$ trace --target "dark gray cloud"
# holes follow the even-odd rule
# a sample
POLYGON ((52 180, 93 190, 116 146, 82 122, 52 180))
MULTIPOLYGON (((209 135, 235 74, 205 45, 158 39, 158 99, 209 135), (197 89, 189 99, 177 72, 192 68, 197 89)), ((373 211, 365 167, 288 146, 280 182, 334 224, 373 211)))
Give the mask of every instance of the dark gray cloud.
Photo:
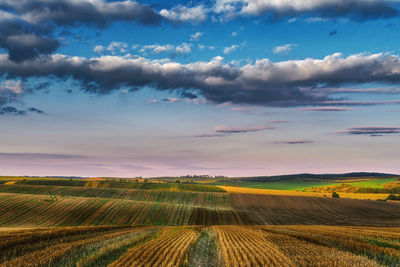
POLYGON ((210 134, 204 134, 194 135, 194 137, 202 138, 217 137, 224 137, 228 135, 226 134, 217 133, 214 133, 210 134))
POLYGON ((34 107, 30 107, 32 108, 28 108, 28 111, 33 113, 44 114, 44 111, 41 110, 34 107))
POLYGON ((298 110, 302 111, 306 111, 323 112, 333 112, 348 111, 355 110, 351 108, 337 107, 310 107, 308 108, 302 108, 298 110))
POLYGON ((158 23, 162 17, 148 5, 139 3, 134 1, 117 1, 109 2, 102 0, 82 0, 78 1, 66 0, 32 0, 26 1, 2 0, 2 6, 7 8, 15 14, 17 14, 26 21, 35 25, 38 25, 50 22, 59 25, 74 25, 83 23, 88 24, 94 24, 98 26, 104 26, 108 23, 119 20, 138 21, 142 23, 151 24, 158 23))
POLYGON ((400 132, 400 127, 351 127, 353 128, 348 128, 345 130, 335 132, 341 134, 354 135, 363 135, 376 136, 380 136, 390 134, 399 134, 400 132))
POLYGON ((214 129, 215 133, 229 134, 246 133, 251 132, 255 132, 272 129, 275 129, 275 127, 268 126, 254 127, 238 127, 220 126, 215 126, 214 129))
POLYGON ((3 106, 5 107, 0 107, 0 115, 25 115, 26 113, 26 111, 22 110, 20 110, 12 106, 3 106))
POLYGON ((0 115, 26 115, 27 113, 28 112, 40 114, 44 114, 44 111, 41 110, 34 107, 29 108, 26 110, 22 110, 12 106, 0 106, 0 115))
POLYGON ((167 59, 159 60, 151 60, 140 57, 105 56, 96 58, 73 57, 64 55, 53 55, 46 58, 29 60, 19 63, 9 60, 7 55, 2 54, 0 58, 0 72, 10 78, 27 78, 38 77, 53 78, 61 80, 73 79, 81 84, 83 90, 92 93, 105 94, 117 89, 126 88, 137 90, 144 86, 150 86, 159 90, 174 90, 179 94, 186 92, 196 93, 215 103, 223 103, 246 104, 268 106, 294 106, 315 105, 325 106, 380 105, 399 104, 399 100, 379 101, 351 101, 332 98, 333 88, 337 88, 342 85, 378 82, 392 84, 400 83, 400 59, 397 55, 377 54, 358 54, 344 57, 340 54, 335 54, 319 59, 292 60, 279 62, 273 62, 267 59, 261 59, 243 66, 222 63, 222 58, 217 57, 207 62, 195 62, 187 64, 178 63, 167 59), (330 88, 326 93, 324 87, 330 88))
POLYGON ((26 1, 0 0, 0 46, 8 50, 10 59, 17 62, 38 57, 40 55, 49 55, 56 51, 60 45, 59 41, 52 35, 56 26, 78 26, 84 24, 99 27, 104 27, 111 22, 123 20, 130 21, 135 21, 146 24, 152 24, 159 23, 163 17, 147 5, 132 1, 121 1, 107 2, 103 0, 82 0, 78 1, 66 0, 32 0, 26 1))
POLYGON ((328 35, 332 36, 337 35, 337 31, 335 30, 332 31, 328 33, 330 34, 328 35))
POLYGON ((240 127, 220 126, 215 126, 214 129, 214 133, 208 134, 203 134, 195 135, 194 137, 204 138, 215 137, 223 137, 235 134, 241 134, 246 133, 257 132, 267 130, 275 129, 275 127, 268 126, 248 127, 240 127))
POLYGON ((306 144, 310 144, 315 142, 311 140, 285 140, 283 141, 277 141, 273 143, 276 144, 285 144, 289 145, 306 144))

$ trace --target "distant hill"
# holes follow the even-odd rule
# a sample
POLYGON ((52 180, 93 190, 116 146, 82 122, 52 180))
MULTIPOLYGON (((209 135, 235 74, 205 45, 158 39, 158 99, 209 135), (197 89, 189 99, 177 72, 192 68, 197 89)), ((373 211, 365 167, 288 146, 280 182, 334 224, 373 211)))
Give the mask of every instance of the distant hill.
POLYGON ((396 177, 400 177, 400 175, 396 174, 381 173, 369 172, 350 172, 352 173, 336 174, 312 174, 308 173, 296 174, 284 175, 270 176, 248 177, 232 178, 231 181, 237 181, 260 182, 266 182, 277 181, 302 179, 321 180, 338 180, 342 179, 342 180, 358 178, 379 178, 396 177))

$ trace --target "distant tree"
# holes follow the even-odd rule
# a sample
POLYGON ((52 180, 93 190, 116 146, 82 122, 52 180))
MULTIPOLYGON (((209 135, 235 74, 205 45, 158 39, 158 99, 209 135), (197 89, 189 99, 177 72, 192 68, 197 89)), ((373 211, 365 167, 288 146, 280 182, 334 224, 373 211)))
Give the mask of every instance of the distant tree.
POLYGON ((180 183, 180 180, 176 180, 176 183, 180 183))
POLYGON ((332 192, 332 198, 340 198, 339 194, 335 192, 332 192))

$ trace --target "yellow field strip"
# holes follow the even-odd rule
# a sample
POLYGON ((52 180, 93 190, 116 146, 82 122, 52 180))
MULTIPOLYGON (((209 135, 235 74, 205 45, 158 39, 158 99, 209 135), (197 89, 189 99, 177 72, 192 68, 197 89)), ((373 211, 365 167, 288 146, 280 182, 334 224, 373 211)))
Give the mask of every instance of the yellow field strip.
MULTIPOLYGON (((264 189, 246 188, 242 187, 224 186, 217 186, 223 189, 229 193, 255 194, 279 195, 284 196, 298 196, 319 197, 323 197, 325 196, 330 197, 330 193, 308 192, 297 191, 281 190, 264 189)), ((377 200, 378 199, 386 199, 389 194, 373 194, 351 193, 343 193, 339 192, 340 198, 363 199, 377 200)))

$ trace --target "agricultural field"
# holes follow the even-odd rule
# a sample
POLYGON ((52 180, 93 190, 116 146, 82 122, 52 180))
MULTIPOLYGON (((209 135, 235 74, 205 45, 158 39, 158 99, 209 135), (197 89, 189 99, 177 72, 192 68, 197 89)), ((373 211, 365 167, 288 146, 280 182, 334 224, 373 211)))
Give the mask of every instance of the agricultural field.
POLYGON ((227 193, 210 192, 159 191, 151 190, 108 188, 93 188, 65 186, 40 186, 12 184, 8 185, 0 185, 0 227, 29 227, 111 225, 215 225, 228 224, 232 225, 285 224, 305 224, 377 226, 381 225, 390 226, 400 226, 400 204, 377 201, 366 201, 347 199, 334 199, 325 197, 311 196, 303 192, 294 192, 298 195, 253 194, 246 191, 251 190, 259 191, 262 189, 245 189, 234 187, 237 191, 232 191, 226 186, 227 193))
POLYGON ((0 237, 0 266, 207 266, 211 267, 216 266, 397 266, 400 262, 400 228, 342 227, 330 226, 227 226, 135 227, 121 226, 44 228, 3 231, 0 237))
MULTIPOLYGON (((162 182, 158 181, 154 182, 149 181, 129 180, 117 181, 116 179, 104 180, 76 179, 52 179, 21 179, 15 180, 15 184, 26 185, 62 186, 84 187, 99 188, 111 188, 134 189, 150 190, 163 191, 180 191, 203 192, 224 192, 222 189, 215 186, 197 184, 170 182, 162 182)), ((9 178, 8 181, 14 181, 9 178)))
POLYGON ((386 200, 390 194, 400 194, 400 182, 399 178, 388 178, 360 177, 354 178, 348 177, 345 180, 332 178, 328 180, 319 179, 311 179, 299 178, 291 180, 265 181, 247 181, 243 178, 237 181, 230 179, 230 181, 210 183, 208 185, 215 185, 229 192, 265 194, 284 195, 292 195, 317 196, 324 197, 331 196, 333 192, 340 193, 340 197, 345 198, 380 200, 386 200))
POLYGON ((20 180, 8 180, 0 185, 0 266, 183 266, 188 267, 211 266, 397 266, 400 258, 400 204, 397 200, 392 202, 325 197, 319 192, 262 189, 211 185, 155 182, 149 183, 132 181, 124 182, 94 179, 85 181, 77 179, 69 180, 24 179, 20 180), (139 184, 139 188, 129 188, 126 184, 139 184), (144 190, 141 184, 152 184, 144 190))
POLYGON ((282 181, 262 182, 241 182, 223 183, 225 182, 209 183, 213 185, 224 186, 232 186, 248 188, 259 189, 281 190, 296 191, 302 191, 308 188, 314 187, 318 187, 331 185, 335 185, 335 182, 325 181, 318 181, 296 180, 290 180, 286 181, 282 181))

